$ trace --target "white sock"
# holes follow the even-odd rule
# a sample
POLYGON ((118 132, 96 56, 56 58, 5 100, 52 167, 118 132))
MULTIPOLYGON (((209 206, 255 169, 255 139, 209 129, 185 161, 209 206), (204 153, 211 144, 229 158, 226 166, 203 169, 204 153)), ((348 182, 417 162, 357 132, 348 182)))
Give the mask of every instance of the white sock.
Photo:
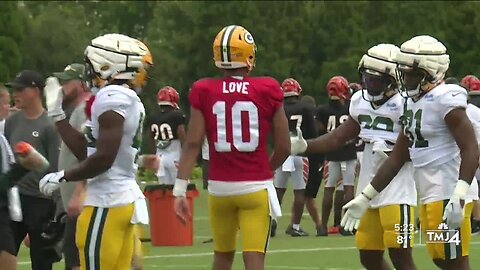
POLYGON ((300 228, 300 224, 293 224, 292 227, 294 230, 299 230, 300 228))

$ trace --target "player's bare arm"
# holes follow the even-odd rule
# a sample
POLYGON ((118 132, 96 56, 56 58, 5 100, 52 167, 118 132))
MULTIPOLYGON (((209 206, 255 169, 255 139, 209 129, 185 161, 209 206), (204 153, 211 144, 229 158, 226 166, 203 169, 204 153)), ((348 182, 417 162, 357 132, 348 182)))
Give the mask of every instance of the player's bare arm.
POLYGON ((393 150, 388 158, 383 163, 372 180, 370 184, 365 187, 361 193, 343 207, 344 210, 347 210, 341 222, 341 226, 345 228, 348 231, 353 231, 354 229, 358 229, 361 219, 369 206, 369 202, 383 190, 392 180, 402 167, 409 159, 409 150, 410 140, 401 132, 398 137, 393 150))
POLYGON ((87 155, 87 141, 83 133, 71 126, 67 119, 63 119, 55 123, 57 130, 66 146, 68 147, 78 160, 82 160, 86 159, 87 155))
POLYGON ((190 178, 193 168, 195 164, 201 148, 205 134, 205 119, 200 111, 192 107, 191 110, 191 114, 189 122, 188 133, 186 134, 184 143, 182 147, 182 151, 179 163, 178 175, 177 177, 178 179, 187 180, 190 178))
POLYGON ((183 146, 184 142, 185 142, 187 134, 186 136, 186 134, 185 125, 179 125, 177 129, 177 134, 181 145, 183 146))
POLYGON ((200 151, 205 135, 205 120, 203 114, 198 110, 192 107, 191 108, 191 113, 188 130, 190 131, 186 135, 181 154, 177 176, 174 187, 173 194, 176 198, 174 204, 174 209, 178 218, 183 224, 187 224, 187 220, 191 219, 192 215, 185 197, 185 195, 190 177, 200 151))
POLYGON ((478 144, 475 135, 472 125, 464 109, 459 107, 458 109, 454 109, 447 114, 444 119, 460 150, 461 160, 459 175, 459 179, 463 180, 469 184, 471 183, 478 165, 479 155, 479 151, 478 147, 471 147, 478 144))
POLYGON ((122 138, 123 131, 123 127, 125 119, 119 114, 113 111, 106 111, 98 118, 99 124, 99 136, 96 142, 96 152, 83 161, 75 167, 65 172, 64 177, 69 181, 80 181, 84 179, 88 179, 96 176, 108 170, 112 165, 117 155, 122 138))
POLYGON ((376 191, 381 192, 392 180, 400 170, 405 163, 410 160, 409 149, 408 149, 410 142, 407 136, 404 135, 403 130, 399 135, 392 151, 387 159, 383 163, 372 180, 371 184, 375 189, 376 191))
POLYGON ((271 169, 274 170, 281 166, 286 159, 290 154, 290 142, 288 122, 283 107, 278 109, 273 118, 272 128, 272 132, 274 143, 274 150, 271 156, 269 161, 271 169))
POLYGON ((307 140, 307 149, 305 153, 309 154, 316 153, 325 153, 330 151, 335 150, 343 146, 346 142, 357 138, 360 131, 360 127, 358 123, 354 119, 349 116, 349 118, 337 128, 331 132, 314 139, 307 140))

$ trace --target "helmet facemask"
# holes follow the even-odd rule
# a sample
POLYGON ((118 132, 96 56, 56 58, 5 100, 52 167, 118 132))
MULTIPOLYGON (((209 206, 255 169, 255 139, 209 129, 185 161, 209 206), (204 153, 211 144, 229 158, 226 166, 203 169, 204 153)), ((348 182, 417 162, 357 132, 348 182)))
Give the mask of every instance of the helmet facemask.
POLYGON ((408 66, 399 64, 396 70, 397 80, 400 85, 400 92, 404 98, 416 98, 422 95, 426 92, 432 89, 436 82, 434 80, 426 71, 415 66, 413 67, 408 66))
POLYGON ((383 100, 392 90, 395 91, 397 85, 396 84, 395 79, 388 75, 371 69, 362 69, 360 72, 362 84, 366 90, 362 92, 362 96, 364 100, 371 102, 377 102, 383 100))

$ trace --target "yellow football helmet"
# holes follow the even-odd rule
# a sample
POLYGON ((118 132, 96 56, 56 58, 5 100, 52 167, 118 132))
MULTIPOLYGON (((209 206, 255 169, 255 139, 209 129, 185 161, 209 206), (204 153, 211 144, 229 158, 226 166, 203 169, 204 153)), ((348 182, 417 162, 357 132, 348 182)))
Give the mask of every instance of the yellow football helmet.
POLYGON ((136 40, 139 46, 142 50, 146 51, 146 53, 143 57, 143 63, 144 61, 143 67, 136 75, 136 76, 133 82, 133 87, 138 91, 142 89, 146 86, 148 79, 148 70, 152 65, 153 67, 153 57, 148 47, 142 42, 140 40, 136 40))
POLYGON ((223 28, 217 35, 213 44, 213 51, 215 64, 218 68, 227 69, 234 69, 247 67, 250 72, 254 68, 255 64, 256 46, 253 37, 246 29, 241 26, 235 25, 231 25, 223 28))

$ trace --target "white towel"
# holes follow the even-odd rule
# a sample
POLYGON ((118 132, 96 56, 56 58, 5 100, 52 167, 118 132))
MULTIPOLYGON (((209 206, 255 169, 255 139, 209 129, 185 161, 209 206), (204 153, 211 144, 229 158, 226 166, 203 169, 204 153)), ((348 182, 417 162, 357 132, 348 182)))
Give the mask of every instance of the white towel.
POLYGON ((284 162, 282 165, 282 171, 285 172, 291 172, 295 171, 294 160, 294 156, 289 156, 284 162))
POLYGON ((134 203, 134 212, 131 219, 131 223, 134 224, 141 224, 148 225, 149 223, 149 215, 147 206, 145 198, 138 198, 134 203))
POLYGON ((280 204, 277 195, 276 190, 274 186, 273 181, 269 181, 266 185, 268 194, 269 201, 270 215, 273 219, 277 220, 277 217, 281 217, 282 215, 280 204))
POLYGON ((384 158, 388 157, 389 156, 385 153, 393 151, 389 148, 384 140, 373 140, 372 143, 372 151, 377 154, 381 157, 384 158))

